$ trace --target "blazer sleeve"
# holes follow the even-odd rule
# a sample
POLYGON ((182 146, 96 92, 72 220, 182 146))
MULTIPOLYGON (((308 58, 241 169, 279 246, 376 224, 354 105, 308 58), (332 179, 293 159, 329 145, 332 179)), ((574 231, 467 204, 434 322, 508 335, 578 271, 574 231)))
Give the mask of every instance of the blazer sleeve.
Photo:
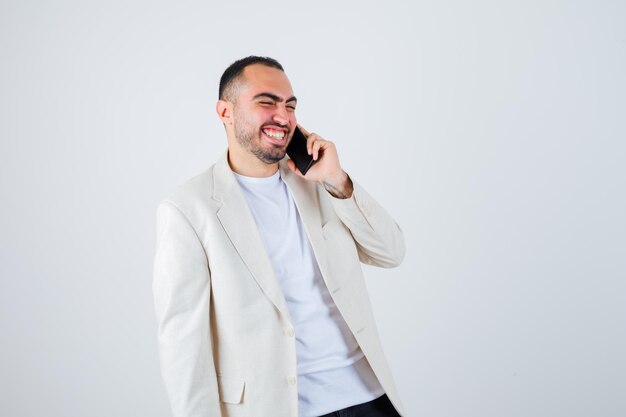
POLYGON ((402 262, 405 254, 405 248, 403 232, 397 223, 391 217, 359 184, 353 180, 353 193, 351 197, 346 199, 335 198, 329 193, 335 212, 350 231, 356 244, 360 261, 366 264, 387 268, 396 267, 402 262))
POLYGON ((174 417, 217 417, 221 416, 217 383, 213 359, 209 316, 210 302, 210 275, 206 254, 194 229, 180 210, 165 199, 157 208, 157 233, 156 252, 154 261, 153 292, 158 328, 158 346, 161 371, 174 417))

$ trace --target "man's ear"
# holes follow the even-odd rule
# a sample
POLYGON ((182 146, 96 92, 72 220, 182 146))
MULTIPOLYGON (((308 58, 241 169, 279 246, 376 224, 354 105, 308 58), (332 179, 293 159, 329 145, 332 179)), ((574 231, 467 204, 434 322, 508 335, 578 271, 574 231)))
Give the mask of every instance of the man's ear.
POLYGON ((219 99, 216 104, 216 109, 218 116, 226 126, 233 123, 233 104, 228 101, 219 99))

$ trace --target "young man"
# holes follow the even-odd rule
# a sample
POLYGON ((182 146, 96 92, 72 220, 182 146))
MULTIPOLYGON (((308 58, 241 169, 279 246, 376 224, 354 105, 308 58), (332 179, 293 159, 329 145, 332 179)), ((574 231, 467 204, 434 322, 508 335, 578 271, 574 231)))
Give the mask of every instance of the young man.
POLYGON ((359 262, 384 267, 396 267, 404 257, 403 232, 383 208, 341 169, 335 144, 301 128, 307 139, 307 149, 316 161, 304 177, 284 154, 297 125, 295 113, 297 100, 280 63, 270 58, 251 56, 233 63, 222 75, 216 110, 226 129, 229 150, 212 166, 180 186, 172 195, 161 202, 157 210, 157 241, 153 283, 162 374, 175 417, 239 417, 398 416, 402 407, 378 337, 359 262))

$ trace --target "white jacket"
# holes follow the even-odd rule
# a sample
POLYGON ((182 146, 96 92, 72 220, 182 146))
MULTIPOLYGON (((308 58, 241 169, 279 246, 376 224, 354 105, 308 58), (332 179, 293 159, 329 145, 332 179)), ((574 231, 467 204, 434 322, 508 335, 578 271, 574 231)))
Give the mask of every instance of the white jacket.
MULTIPOLYGON (((175 192, 159 204, 157 211, 157 242, 154 263, 153 291, 158 327, 158 345, 162 373, 174 417, 298 417, 297 375, 295 339, 285 300, 251 213, 224 154, 214 165, 177 188, 175 192)), ((404 258, 404 241, 402 231, 389 215, 355 181, 353 196, 348 199, 333 198, 323 187, 303 179, 291 172, 283 159, 280 163, 281 176, 291 191, 315 254, 321 273, 333 299, 360 346, 384 390, 399 413, 403 415, 403 409, 380 343, 362 273, 360 262, 383 267, 396 267, 404 258)))

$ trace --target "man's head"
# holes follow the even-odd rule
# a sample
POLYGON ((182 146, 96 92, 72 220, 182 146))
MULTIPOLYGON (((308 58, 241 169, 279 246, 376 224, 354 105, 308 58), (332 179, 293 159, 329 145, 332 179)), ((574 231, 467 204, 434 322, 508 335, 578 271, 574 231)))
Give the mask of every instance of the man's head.
POLYGON ((285 154, 287 145, 292 136, 297 123, 295 113, 296 101, 290 83, 281 66, 278 62, 270 58, 252 56, 237 61, 227 68, 220 80, 219 95, 216 110, 226 129, 229 145, 229 158, 232 164, 245 171, 256 166, 264 170, 262 164, 274 166, 285 154))
POLYGON ((284 69, 278 61, 268 57, 252 56, 248 56, 248 57, 240 59, 231 64, 223 73, 220 79, 218 99, 234 102, 236 100, 238 93, 237 87, 241 86, 241 78, 243 70, 248 66, 258 64, 277 69, 284 72, 284 69))

